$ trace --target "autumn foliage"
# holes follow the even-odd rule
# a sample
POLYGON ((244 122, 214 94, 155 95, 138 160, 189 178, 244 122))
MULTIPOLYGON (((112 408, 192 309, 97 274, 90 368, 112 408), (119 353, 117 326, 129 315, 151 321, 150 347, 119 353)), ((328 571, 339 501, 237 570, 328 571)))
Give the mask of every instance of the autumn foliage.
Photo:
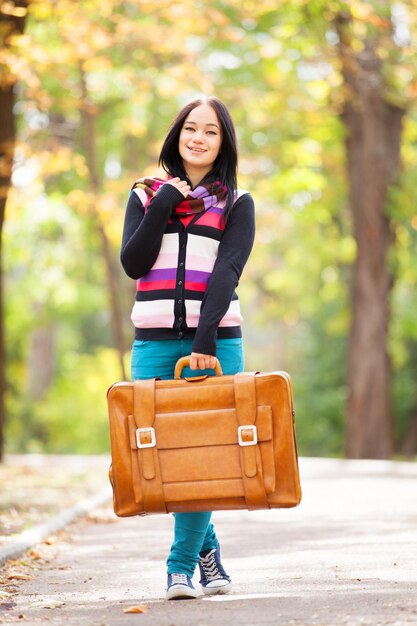
POLYGON ((292 374, 295 390, 298 435, 302 454, 343 454, 347 431, 350 456, 385 456, 402 451, 412 456, 417 450, 417 393, 413 374, 417 366, 416 261, 417 219, 413 200, 417 126, 415 104, 417 92, 416 47, 417 7, 413 1, 395 2, 301 0, 280 2, 239 0, 195 2, 105 0, 12 2, 0 1, 0 77, 2 94, 14 95, 11 111, 17 134, 2 144, 10 156, 2 156, 0 175, 11 175, 10 153, 14 155, 13 174, 7 197, 7 218, 3 232, 4 314, 6 332, 7 362, 7 449, 100 452, 108 446, 105 391, 113 381, 129 376, 130 310, 135 285, 120 272, 118 256, 125 203, 130 185, 139 175, 156 173, 160 143, 179 106, 201 92, 220 96, 230 108, 237 126, 240 148, 240 184, 253 192, 257 208, 257 237, 254 252, 238 289, 243 302, 247 369, 286 369, 292 374), (356 273, 360 249, 365 255, 380 236, 383 251, 374 266, 368 257, 361 269, 374 267, 362 284, 356 273), (378 287, 369 309, 361 286, 369 281, 378 287), (374 323, 366 312, 374 305, 385 314, 374 323), (393 133, 377 143, 384 129, 393 133), (360 424, 374 425, 364 434, 360 424), (383 443, 372 447, 375 436, 383 443))

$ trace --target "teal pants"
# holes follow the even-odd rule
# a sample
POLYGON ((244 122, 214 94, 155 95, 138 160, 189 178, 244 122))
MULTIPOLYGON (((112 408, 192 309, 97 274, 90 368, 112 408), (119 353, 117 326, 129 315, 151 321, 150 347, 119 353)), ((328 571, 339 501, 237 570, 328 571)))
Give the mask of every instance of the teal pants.
MULTIPOLYGON (((211 521, 212 512, 192 512, 188 513, 175 513, 174 540, 167 561, 168 573, 183 573, 192 577, 198 562, 200 552, 216 548, 218 543, 214 527, 211 521)), ((132 380, 153 378, 170 379, 174 378, 174 368, 178 359, 191 354, 192 339, 172 340, 135 340, 132 347, 131 362, 131 374, 132 380)), ((216 346, 216 355, 221 365, 223 373, 230 375, 244 371, 244 362, 243 345, 241 337, 231 339, 218 339, 216 346)), ((211 369, 204 370, 192 370, 187 367, 183 371, 182 376, 190 377, 205 374, 215 375, 215 371, 211 369)))

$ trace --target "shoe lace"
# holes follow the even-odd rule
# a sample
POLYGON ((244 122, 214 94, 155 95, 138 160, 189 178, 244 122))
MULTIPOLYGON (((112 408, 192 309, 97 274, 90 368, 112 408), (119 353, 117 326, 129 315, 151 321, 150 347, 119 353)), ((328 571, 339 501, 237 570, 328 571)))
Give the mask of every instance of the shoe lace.
POLYGON ((172 584, 183 584, 187 585, 188 583, 187 579, 187 575, 180 573, 173 573, 172 576, 172 584))
POLYGON ((202 566, 204 573, 206 577, 209 581, 215 580, 219 577, 220 573, 218 567, 216 559, 216 552, 217 551, 213 550, 204 557, 200 557, 200 562, 202 566))

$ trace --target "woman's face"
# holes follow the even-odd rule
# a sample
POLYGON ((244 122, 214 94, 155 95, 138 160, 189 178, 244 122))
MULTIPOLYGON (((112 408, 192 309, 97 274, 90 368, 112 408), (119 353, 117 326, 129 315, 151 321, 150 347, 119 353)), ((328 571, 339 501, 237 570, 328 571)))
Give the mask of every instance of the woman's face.
POLYGON ((210 171, 216 158, 219 153, 222 141, 222 135, 220 122, 214 109, 210 105, 202 104, 193 109, 188 115, 183 125, 179 138, 179 153, 182 158, 185 170, 189 173, 199 171, 204 175, 210 171))

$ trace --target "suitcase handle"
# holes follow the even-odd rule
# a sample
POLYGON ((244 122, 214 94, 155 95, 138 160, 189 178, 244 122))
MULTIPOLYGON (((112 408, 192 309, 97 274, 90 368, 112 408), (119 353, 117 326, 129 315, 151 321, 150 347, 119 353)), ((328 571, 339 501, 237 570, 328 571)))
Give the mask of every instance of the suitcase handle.
MULTIPOLYGON (((181 377, 182 371, 184 367, 189 367, 190 363, 190 356, 184 356, 179 359, 175 365, 174 376, 175 379, 180 379, 181 377)), ((216 357, 215 368, 216 376, 222 376, 223 372, 219 361, 216 357)), ((199 377, 191 378, 186 380, 197 380, 202 378, 206 378, 208 376, 201 376, 199 377)))

